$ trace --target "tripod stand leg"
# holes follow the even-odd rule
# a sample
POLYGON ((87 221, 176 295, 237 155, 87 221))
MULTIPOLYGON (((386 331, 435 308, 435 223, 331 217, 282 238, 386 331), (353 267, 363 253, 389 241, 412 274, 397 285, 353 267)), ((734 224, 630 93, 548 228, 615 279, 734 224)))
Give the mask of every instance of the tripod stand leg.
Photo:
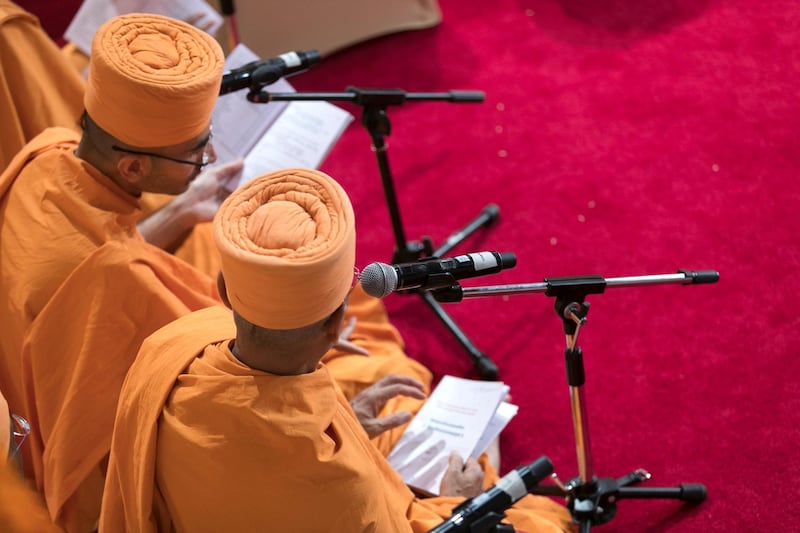
MULTIPOLYGON (((456 338, 471 358, 481 378, 485 380, 498 380, 498 368, 494 362, 477 348, 428 291, 421 293, 421 297, 456 338)), ((487 227, 499 218, 499 207, 495 204, 487 204, 476 217, 460 230, 452 233, 440 247, 432 252, 432 257, 439 257, 446 255, 449 251, 482 227, 487 227)))
POLYGON ((499 207, 495 204, 487 204, 473 220, 461 229, 451 234, 441 246, 432 253, 432 257, 440 257, 447 254, 453 248, 467 238, 478 229, 491 225, 499 216, 499 207))
POLYGON ((424 291, 419 293, 423 300, 453 334, 459 342, 469 354, 481 378, 485 380, 497 380, 498 376, 498 369, 494 362, 487 356, 480 351, 470 340, 428 291, 424 291))
MULTIPOLYGON (((383 92, 386 94, 364 94, 364 112, 362 116, 362 123, 368 130, 372 139, 372 147, 376 156, 396 244, 392 262, 409 262, 418 260, 423 253, 427 252, 433 257, 439 257, 454 247, 482 226, 487 226, 499 217, 499 207, 493 204, 487 205, 475 219, 462 229, 453 233, 437 251, 429 250, 430 240, 426 238, 424 244, 407 242, 403 227, 388 158, 388 148, 384 137, 390 133, 391 128, 385 107, 391 103, 396 103, 399 96, 396 91, 383 92)), ((478 350, 449 316, 428 292, 422 291, 421 295, 423 299, 467 351, 482 378, 488 380, 496 380, 498 375, 497 367, 490 359, 478 350)))
POLYGON ((676 487, 620 487, 617 495, 618 499, 675 499, 691 503, 701 503, 707 498, 707 488, 702 484, 694 484, 683 484, 676 487))

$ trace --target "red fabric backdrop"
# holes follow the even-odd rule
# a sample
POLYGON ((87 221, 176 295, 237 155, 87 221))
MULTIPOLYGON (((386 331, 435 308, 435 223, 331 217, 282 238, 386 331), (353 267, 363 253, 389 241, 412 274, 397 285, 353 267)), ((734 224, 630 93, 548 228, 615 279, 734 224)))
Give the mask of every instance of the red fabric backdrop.
MULTIPOLYGON (((595 475, 615 478, 641 466, 654 474, 650 487, 700 481, 708 486, 709 500, 693 509, 672 501, 621 500, 617 516, 600 531, 741 531, 792 530, 797 521, 795 481, 800 477, 797 329, 798 203, 798 83, 800 79, 800 8, 796 2, 741 0, 497 0, 493 2, 441 0, 444 20, 437 28, 388 36, 337 53, 291 81, 301 91, 343 91, 348 85, 422 92, 469 89, 485 91, 484 104, 413 102, 390 108, 389 157, 408 240, 430 235, 437 245, 491 201, 501 206, 500 220, 452 252, 494 250, 515 252, 519 265, 498 275, 464 282, 464 286, 541 282, 545 277, 597 274, 607 277, 665 274, 682 269, 714 269, 721 273, 719 284, 698 286, 661 285, 617 287, 587 298, 593 306, 578 342, 585 352, 586 398, 595 475)), ((547 454, 564 481, 578 474, 563 356, 564 338, 550 298, 536 293, 471 300, 445 307, 472 340, 496 362, 520 412, 502 435, 503 471, 547 454)), ((360 265, 391 259, 394 242, 378 172, 366 130, 355 121, 322 166, 345 185, 355 201, 358 219, 360 265)), ((417 296, 392 295, 385 300, 413 355, 441 375, 476 376, 466 354, 417 296)), ((361 108, 341 103, 359 118, 361 108)))

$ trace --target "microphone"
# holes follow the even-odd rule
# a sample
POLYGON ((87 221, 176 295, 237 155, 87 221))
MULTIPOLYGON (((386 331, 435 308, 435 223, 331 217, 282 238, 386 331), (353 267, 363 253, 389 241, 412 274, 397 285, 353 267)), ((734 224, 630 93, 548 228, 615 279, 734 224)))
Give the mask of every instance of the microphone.
POLYGON ((321 57, 317 50, 287 52, 271 59, 253 61, 223 74, 219 95, 221 95, 247 88, 256 88, 273 83, 282 77, 299 72, 320 61, 321 57))
POLYGON ((451 517, 427 533, 463 533, 479 531, 488 531, 502 519, 504 515, 503 511, 524 496, 546 477, 553 473, 553 466, 548 456, 542 456, 531 463, 511 471, 480 495, 466 500, 453 509, 451 517))
POLYGON ((450 258, 427 258, 416 262, 391 265, 376 262, 365 267, 359 278, 365 292, 373 297, 382 298, 394 291, 413 289, 429 290, 450 287, 456 284, 456 280, 496 273, 505 268, 513 268, 516 264, 516 258, 513 253, 488 251, 468 254, 450 258))

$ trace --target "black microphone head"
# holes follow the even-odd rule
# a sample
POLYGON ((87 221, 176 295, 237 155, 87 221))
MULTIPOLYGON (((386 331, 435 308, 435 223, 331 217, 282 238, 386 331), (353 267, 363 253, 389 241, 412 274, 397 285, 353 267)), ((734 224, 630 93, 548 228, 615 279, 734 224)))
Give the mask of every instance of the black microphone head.
POLYGON ((364 268, 359 277, 360 282, 365 292, 369 295, 378 298, 382 298, 386 296, 396 289, 398 282, 398 276, 392 265, 376 262, 370 264, 364 268))
POLYGON ((531 463, 517 469, 519 471, 528 492, 529 492, 545 478, 549 476, 553 473, 554 467, 549 457, 543 455, 531 463))
POLYGON ((308 65, 315 64, 321 61, 322 57, 318 50, 314 49, 302 52, 298 52, 304 63, 308 65))
POLYGON ((512 268, 516 266, 517 260, 515 254, 512 252, 499 252, 500 257, 499 261, 502 268, 512 268))

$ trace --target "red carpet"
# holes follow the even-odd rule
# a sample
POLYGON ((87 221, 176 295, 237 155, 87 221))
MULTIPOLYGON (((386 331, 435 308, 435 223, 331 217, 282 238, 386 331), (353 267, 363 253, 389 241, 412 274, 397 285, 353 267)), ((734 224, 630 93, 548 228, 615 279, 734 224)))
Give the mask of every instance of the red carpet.
MULTIPOLYGON (((593 305, 578 341, 585 354, 587 408, 595 475, 616 478, 642 466, 654 475, 644 486, 668 486, 698 481, 708 485, 709 499, 693 509, 674 501, 621 500, 616 517, 598 530, 608 532, 758 531, 791 530, 796 520, 796 480, 800 477, 798 357, 798 244, 800 91, 800 8, 796 2, 741 0, 592 1, 588 0, 440 0, 445 21, 437 28, 385 37, 333 55, 291 82, 302 91, 342 91, 349 85, 423 92, 468 89, 485 91, 484 104, 413 102, 387 110, 392 126, 389 156, 408 240, 430 234, 436 246, 491 201, 501 206, 500 220, 449 254, 486 250, 513 251, 519 265, 498 275, 464 281, 464 286, 541 282, 546 277, 598 274, 607 277, 666 274, 682 269, 714 269, 722 274, 718 284, 697 286, 664 285, 615 287, 586 299, 593 305)), ((472 340, 495 361, 521 411, 502 435, 504 472, 546 453, 564 481, 578 473, 563 355, 565 341, 550 298, 536 293, 464 301, 445 307, 472 340)), ((359 219, 359 265, 390 260, 394 243, 377 167, 366 130, 355 122, 322 167, 344 183, 354 199, 359 219)), ((440 375, 475 376, 467 355, 417 296, 391 295, 385 301, 406 339, 409 353, 440 375)), ((343 104, 359 117, 358 106, 343 104)))
MULTIPOLYGON (((585 354, 585 391, 595 475, 616 478, 642 466, 654 475, 644 486, 667 486, 698 481, 708 485, 709 499, 694 509, 673 501, 621 500, 616 517, 600 531, 761 531, 791 528, 800 463, 796 449, 799 422, 797 332, 798 200, 800 51, 798 36, 800 9, 794 2, 680 0, 639 2, 501 0, 489 3, 442 0, 444 23, 436 29, 390 36, 338 53, 292 81, 300 91, 342 91, 349 85, 423 92, 470 89, 486 92, 484 104, 413 102, 387 109, 392 127, 389 154, 407 240, 430 234, 436 246, 491 201, 501 206, 500 220, 493 228, 480 231, 450 254, 482 250, 515 251, 519 265, 498 275, 464 281, 464 286, 541 282, 545 277, 596 274, 608 277, 675 273, 679 268, 719 270, 719 284, 615 287, 586 299, 593 305, 578 341, 585 354)), ((502 448, 505 471, 547 453, 563 481, 578 474, 563 353, 564 337, 550 297, 535 293, 448 303, 445 307, 478 347, 495 361, 521 411, 503 434, 502 448)), ((323 168, 343 182, 355 200, 359 219, 360 265, 390 260, 394 242, 377 167, 366 130, 355 122, 330 155, 323 168)), ((412 354, 440 374, 475 376, 469 357, 418 297, 393 295, 385 300, 412 354)), ((360 107, 345 105, 359 117, 360 107)))

